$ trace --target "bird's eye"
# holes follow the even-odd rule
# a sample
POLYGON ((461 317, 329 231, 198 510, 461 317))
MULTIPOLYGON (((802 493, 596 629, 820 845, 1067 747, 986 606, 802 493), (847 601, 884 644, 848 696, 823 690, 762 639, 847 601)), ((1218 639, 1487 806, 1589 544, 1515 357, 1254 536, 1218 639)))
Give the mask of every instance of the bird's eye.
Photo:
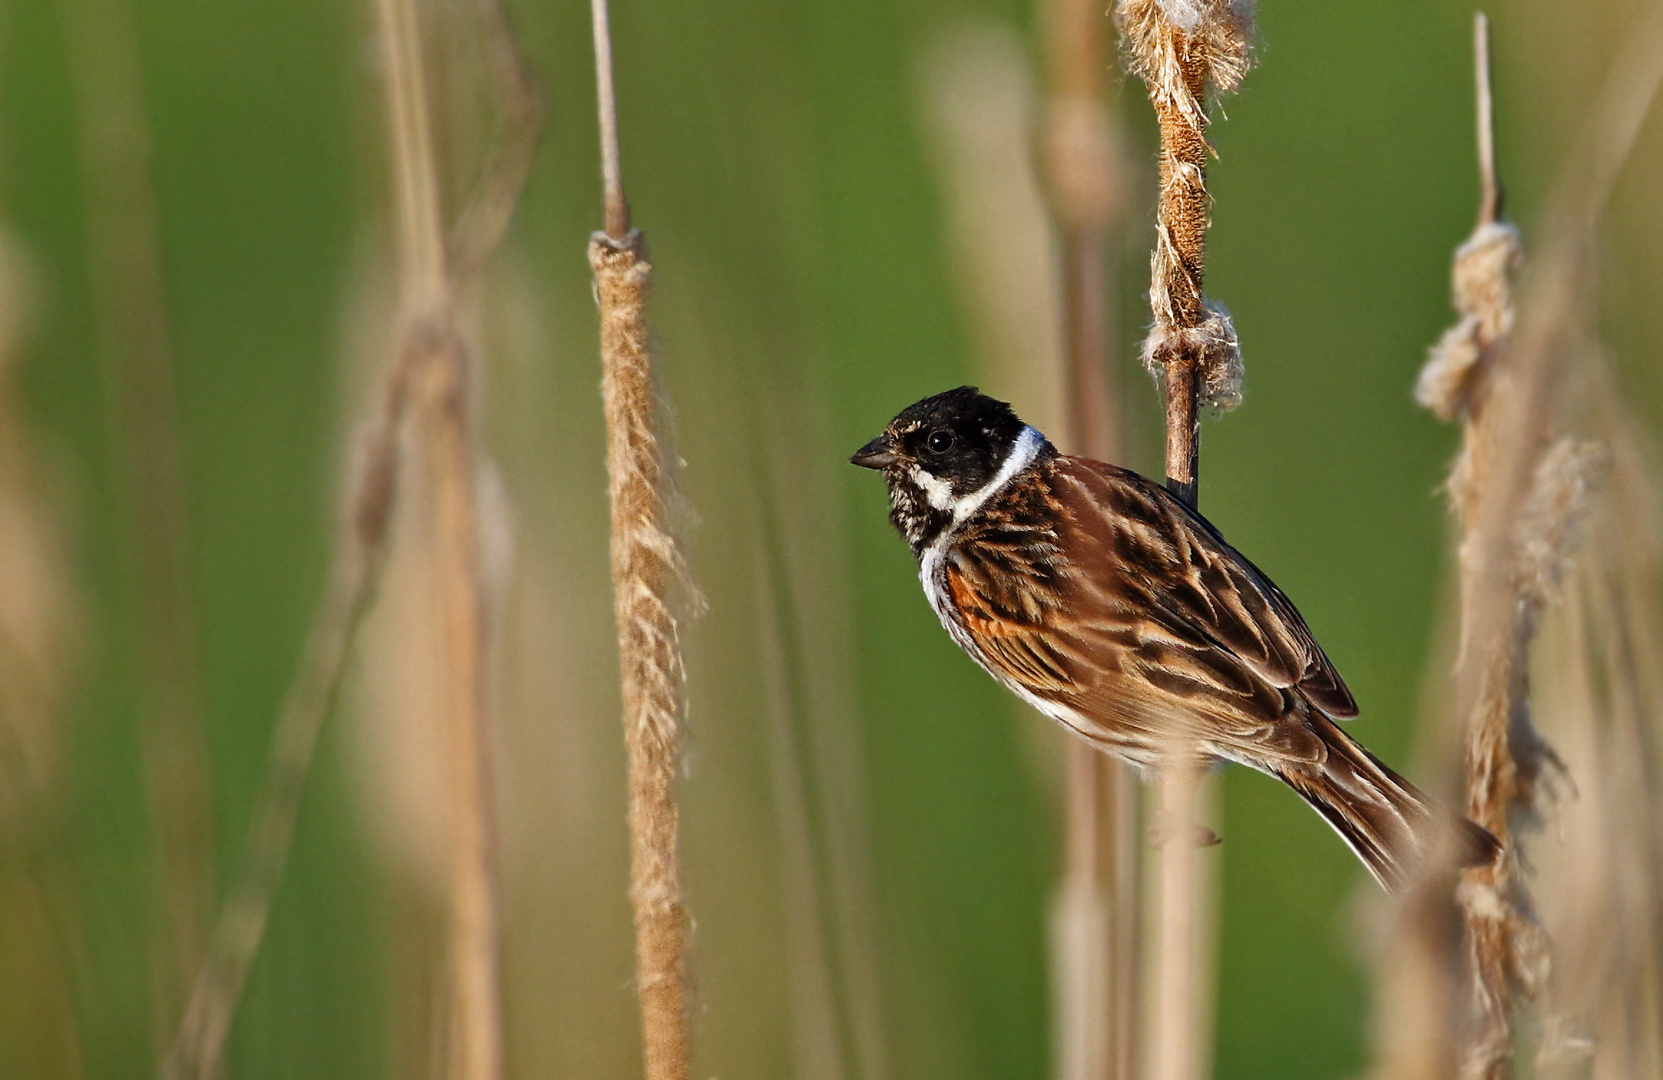
POLYGON ((946 430, 938 430, 931 433, 928 437, 926 443, 928 450, 935 454, 943 454, 951 450, 955 442, 953 433, 946 430))

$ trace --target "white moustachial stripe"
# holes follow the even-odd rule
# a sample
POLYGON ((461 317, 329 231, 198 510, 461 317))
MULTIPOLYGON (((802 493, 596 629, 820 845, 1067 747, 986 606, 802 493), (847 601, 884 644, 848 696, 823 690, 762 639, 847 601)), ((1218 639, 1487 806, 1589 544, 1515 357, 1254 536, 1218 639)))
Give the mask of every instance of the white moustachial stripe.
MULTIPOLYGON (((1035 460, 1045 443, 1044 435, 1031 426, 1025 426, 998 472, 986 485, 949 503, 953 512, 953 523, 944 528, 925 550, 920 561, 920 579, 929 602, 954 640, 988 671, 996 670, 982 658, 978 648, 952 614, 942 573, 943 561, 946 551, 962 525, 996 493, 1035 460)), ((1023 689, 1000 677, 1025 697, 1029 696, 1023 689)), ((926 487, 931 497, 932 505, 936 505, 933 491, 926 487)), ((938 509, 949 509, 938 504, 938 509)))
POLYGON ((909 471, 909 477, 926 495, 930 505, 936 510, 949 510, 954 502, 950 484, 932 475, 917 465, 912 465, 909 471))
POLYGON ((973 492, 954 501, 951 506, 954 517, 954 526, 960 525, 976 512, 983 504, 1024 469, 1034 461, 1045 441, 1043 435, 1031 426, 1025 426, 1010 451, 999 471, 987 484, 973 492))

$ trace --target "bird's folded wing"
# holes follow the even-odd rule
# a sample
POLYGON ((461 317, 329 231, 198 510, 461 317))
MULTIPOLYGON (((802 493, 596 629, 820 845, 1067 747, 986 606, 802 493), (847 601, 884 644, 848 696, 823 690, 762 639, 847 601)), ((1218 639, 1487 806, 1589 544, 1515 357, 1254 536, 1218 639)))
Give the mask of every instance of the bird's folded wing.
POLYGON ((1268 691, 1292 691, 1332 718, 1355 716, 1355 700, 1293 605, 1262 572, 1223 540, 1214 528, 1159 485, 1126 470, 1079 458, 1058 458, 1052 473, 1051 491, 1065 514, 1057 547, 1071 554, 1076 577, 1067 592, 1074 601, 1073 620, 1086 633, 1108 634, 1127 646, 1147 677, 1178 693, 1193 685, 1195 692, 1258 698, 1268 691))

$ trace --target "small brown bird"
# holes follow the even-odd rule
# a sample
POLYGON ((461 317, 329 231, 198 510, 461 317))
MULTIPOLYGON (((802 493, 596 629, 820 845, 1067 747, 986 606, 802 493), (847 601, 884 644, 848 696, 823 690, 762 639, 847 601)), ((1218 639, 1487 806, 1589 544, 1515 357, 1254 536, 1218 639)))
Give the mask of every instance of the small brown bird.
POLYGON ((1499 849, 1489 832, 1441 808, 1340 730, 1334 721, 1356 716, 1355 700, 1289 599, 1208 522, 1157 483, 1114 465, 1062 454, 1003 403, 963 386, 911 405, 850 460, 883 473, 891 500, 891 520, 912 548, 929 602, 956 643, 999 682, 1085 740, 1144 769, 1154 768, 1179 739, 1209 760, 1237 761, 1285 781, 1322 815, 1388 890, 1410 883, 1445 829, 1457 829, 1457 855, 1465 866, 1489 862, 1499 849))

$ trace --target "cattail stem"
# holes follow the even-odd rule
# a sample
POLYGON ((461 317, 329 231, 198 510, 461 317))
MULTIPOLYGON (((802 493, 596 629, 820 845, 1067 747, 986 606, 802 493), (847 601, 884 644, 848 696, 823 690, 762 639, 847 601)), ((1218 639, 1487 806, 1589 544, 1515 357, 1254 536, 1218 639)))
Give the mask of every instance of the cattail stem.
POLYGON ((536 134, 541 105, 529 85, 511 34, 494 0, 478 0, 477 11, 510 121, 476 198, 463 208, 448 246, 443 225, 417 14, 412 0, 377 0, 378 24, 387 53, 385 69, 399 253, 401 306, 394 353, 349 473, 328 584, 310 630, 303 658, 272 733, 242 874, 221 910, 209 956, 196 977, 182 1026, 163 1070, 168 1080, 206 1080, 221 1073, 229 1028, 266 928, 270 908, 285 866, 322 725, 332 712, 390 545, 396 497, 413 464, 403 454, 407 423, 413 416, 435 509, 443 632, 454 817, 449 945, 451 1074, 471 1080, 494 1080, 502 1071, 495 853, 486 692, 486 635, 479 548, 478 468, 468 407, 470 356, 458 328, 457 307, 497 246, 518 198, 536 134))
POLYGON ((1204 297, 1205 237, 1209 224, 1206 167, 1211 148, 1206 139, 1208 93, 1234 90, 1245 72, 1252 33, 1252 5, 1213 0, 1175 5, 1171 0, 1121 0, 1115 11, 1133 69, 1144 79, 1161 132, 1160 189, 1150 287, 1153 325, 1144 345, 1144 364, 1162 380, 1166 398, 1166 471, 1168 488, 1193 508, 1198 500, 1199 410, 1204 404, 1227 410, 1240 403, 1240 351, 1227 310, 1204 297), (1169 5, 1186 20, 1181 26, 1169 5))
MULTIPOLYGON (((1170 0, 1120 0, 1115 10, 1130 66, 1145 82, 1161 133, 1160 190, 1149 292, 1153 323, 1142 350, 1146 367, 1162 381, 1165 397, 1165 468, 1167 489, 1193 509, 1199 504, 1199 412, 1204 403, 1226 410, 1240 403, 1241 360, 1229 312, 1204 298, 1205 238, 1210 221, 1205 169, 1211 148, 1206 139, 1208 93, 1234 90, 1245 72, 1253 29, 1252 3, 1211 0, 1177 4, 1170 0)), ((1161 774, 1159 881, 1152 908, 1158 921, 1148 961, 1154 965, 1154 1013, 1148 1037, 1147 1069, 1153 1080, 1196 1080, 1203 1063, 1201 866, 1193 833, 1199 749, 1178 737, 1166 748, 1161 774)))
POLYGON ((1496 222, 1501 212, 1502 195, 1496 170, 1493 116, 1493 108, 1488 21, 1484 13, 1478 12, 1474 20, 1476 131, 1481 195, 1478 221, 1480 225, 1496 222))
MULTIPOLYGON (((1209 149, 1202 125, 1206 114, 1194 111, 1193 104, 1204 100, 1207 68, 1184 34, 1171 28, 1166 33, 1184 95, 1151 92, 1161 134, 1160 197, 1157 212, 1157 249, 1151 297, 1164 296, 1165 304, 1156 299, 1156 325, 1170 332, 1196 329, 1203 320, 1202 293, 1205 259, 1205 236, 1209 221, 1205 174, 1209 149)), ((1176 346, 1163 355, 1166 401, 1164 462, 1168 487, 1191 507, 1197 506, 1199 479, 1200 407, 1199 378, 1204 358, 1204 343, 1179 334, 1176 346)))
POLYGON ((593 236, 588 250, 598 298, 611 517, 611 568, 619 645, 624 729, 628 763, 628 821, 631 837, 631 898, 635 915, 637 976, 647 1080, 686 1080, 688 1073, 684 1007, 683 958, 686 919, 681 902, 678 854, 678 812, 673 793, 679 722, 683 706, 683 671, 677 625, 667 597, 681 567, 676 543, 664 529, 659 448, 654 427, 654 393, 645 305, 652 272, 641 233, 630 229, 619 164, 606 1, 593 1, 607 231, 593 236))
POLYGON ((1191 747, 1176 744, 1170 748, 1160 771, 1159 849, 1155 899, 1150 906, 1155 924, 1152 998, 1154 1015, 1149 1036, 1147 1075, 1150 1080, 1199 1080, 1205 1055, 1202 1039, 1208 1025, 1203 1021, 1200 833, 1195 821, 1197 786, 1202 773, 1191 747))
MULTIPOLYGON (((1533 728, 1530 704, 1530 653, 1540 617, 1555 595, 1571 551, 1595 452, 1555 433, 1569 360, 1580 352, 1573 335, 1590 263, 1590 235, 1647 109, 1663 81, 1662 20, 1653 13, 1617 64, 1546 216, 1550 226, 1522 315, 1515 316, 1510 273, 1523 256, 1517 230, 1499 219, 1501 192, 1495 168, 1487 25, 1480 15, 1475 26, 1478 148, 1481 184, 1478 228, 1456 251, 1453 292, 1460 319, 1435 346, 1415 388, 1418 400, 1442 419, 1460 419, 1464 437, 1448 486, 1459 528, 1460 626, 1453 713, 1466 738, 1466 813, 1504 842, 1496 863, 1465 870, 1457 894, 1467 972, 1458 990, 1467 1001, 1465 1028, 1456 1031, 1448 1009, 1424 1015, 1433 1032, 1407 1031, 1424 1049, 1421 1060, 1453 1059, 1463 1080, 1500 1080, 1512 1074, 1515 1010, 1539 998, 1550 968, 1548 942, 1534 916, 1513 816, 1538 808, 1542 775, 1558 761, 1533 728)), ((1444 939, 1435 919, 1428 920, 1432 945, 1420 947, 1429 956, 1444 939)))
POLYGON ((623 242, 630 229, 630 212, 623 188, 610 31, 609 8, 607 0, 591 0, 592 28, 596 61, 597 106, 600 130, 605 232, 615 242, 623 242))

